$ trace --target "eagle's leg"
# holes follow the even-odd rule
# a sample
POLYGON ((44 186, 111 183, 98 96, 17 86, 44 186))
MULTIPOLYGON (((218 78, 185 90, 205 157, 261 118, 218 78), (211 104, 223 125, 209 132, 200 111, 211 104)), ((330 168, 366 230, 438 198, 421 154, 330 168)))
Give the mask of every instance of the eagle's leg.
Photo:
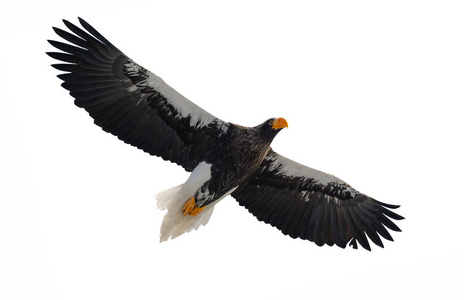
POLYGON ((201 208, 195 205, 195 197, 192 197, 185 203, 182 210, 183 210, 183 215, 185 216, 188 214, 194 216, 198 215, 204 208, 205 207, 201 207, 201 208))

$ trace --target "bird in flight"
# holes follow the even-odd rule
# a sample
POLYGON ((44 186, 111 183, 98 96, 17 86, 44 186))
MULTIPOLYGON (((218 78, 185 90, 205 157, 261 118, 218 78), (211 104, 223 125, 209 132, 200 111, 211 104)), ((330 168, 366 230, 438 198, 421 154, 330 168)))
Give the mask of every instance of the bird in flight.
POLYGON ((51 65, 64 73, 57 76, 63 81, 62 86, 69 91, 77 106, 85 109, 94 120, 95 124, 125 142, 146 152, 177 164, 191 173, 186 182, 157 194, 158 208, 167 210, 160 231, 160 241, 171 239, 207 223, 216 204, 228 195, 233 197, 259 220, 272 225, 291 237, 309 240, 320 246, 327 244, 345 248, 348 244, 357 249, 358 242, 365 249, 370 250, 369 240, 383 248, 382 238, 393 241, 387 228, 393 231, 402 231, 392 220, 400 220, 404 218, 391 210, 400 206, 381 202, 359 192, 343 181, 336 177, 302 165, 275 152, 270 145, 278 133, 289 126, 284 118, 271 118, 254 127, 245 127, 217 118, 187 99, 164 82, 161 78, 136 63, 117 48, 83 19, 79 18, 81 28, 63 19, 68 31, 53 27, 55 33, 68 43, 50 40, 50 44, 62 52, 46 52, 61 63, 51 65))

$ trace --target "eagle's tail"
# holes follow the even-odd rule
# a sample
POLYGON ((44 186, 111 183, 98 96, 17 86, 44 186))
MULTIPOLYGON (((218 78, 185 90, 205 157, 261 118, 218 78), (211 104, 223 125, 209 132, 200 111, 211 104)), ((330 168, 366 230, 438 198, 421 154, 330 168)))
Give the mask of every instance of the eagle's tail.
POLYGON ((184 216, 183 213, 182 208, 189 197, 183 188, 185 184, 182 184, 156 194, 158 208, 162 210, 167 209, 167 212, 163 220, 160 232, 160 242, 166 241, 170 238, 173 239, 193 229, 197 230, 200 225, 206 225, 213 211, 214 205, 207 205, 202 212, 195 216, 189 215, 184 216))

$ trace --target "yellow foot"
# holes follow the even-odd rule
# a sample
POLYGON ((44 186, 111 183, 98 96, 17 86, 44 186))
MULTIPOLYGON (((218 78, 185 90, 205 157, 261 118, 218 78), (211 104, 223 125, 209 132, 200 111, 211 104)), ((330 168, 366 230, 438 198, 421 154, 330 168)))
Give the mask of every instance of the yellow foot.
POLYGON ((195 197, 192 197, 185 203, 182 210, 183 210, 183 215, 185 216, 188 214, 194 216, 198 215, 204 208, 205 207, 201 207, 201 208, 195 205, 195 197))
POLYGON ((189 213, 189 215, 195 216, 199 214, 205 207, 201 207, 201 208, 197 206, 195 206, 193 210, 189 213))
POLYGON ((192 197, 185 203, 182 209, 183 210, 183 214, 184 216, 188 214, 194 209, 195 205, 195 197, 192 197))

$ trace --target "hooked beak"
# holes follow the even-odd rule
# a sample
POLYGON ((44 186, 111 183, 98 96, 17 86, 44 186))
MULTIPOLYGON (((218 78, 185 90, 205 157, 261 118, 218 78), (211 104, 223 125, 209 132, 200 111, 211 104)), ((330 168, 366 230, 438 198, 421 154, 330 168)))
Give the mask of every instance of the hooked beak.
POLYGON ((272 128, 276 130, 284 128, 288 128, 288 124, 286 120, 283 118, 277 118, 273 123, 272 128))

